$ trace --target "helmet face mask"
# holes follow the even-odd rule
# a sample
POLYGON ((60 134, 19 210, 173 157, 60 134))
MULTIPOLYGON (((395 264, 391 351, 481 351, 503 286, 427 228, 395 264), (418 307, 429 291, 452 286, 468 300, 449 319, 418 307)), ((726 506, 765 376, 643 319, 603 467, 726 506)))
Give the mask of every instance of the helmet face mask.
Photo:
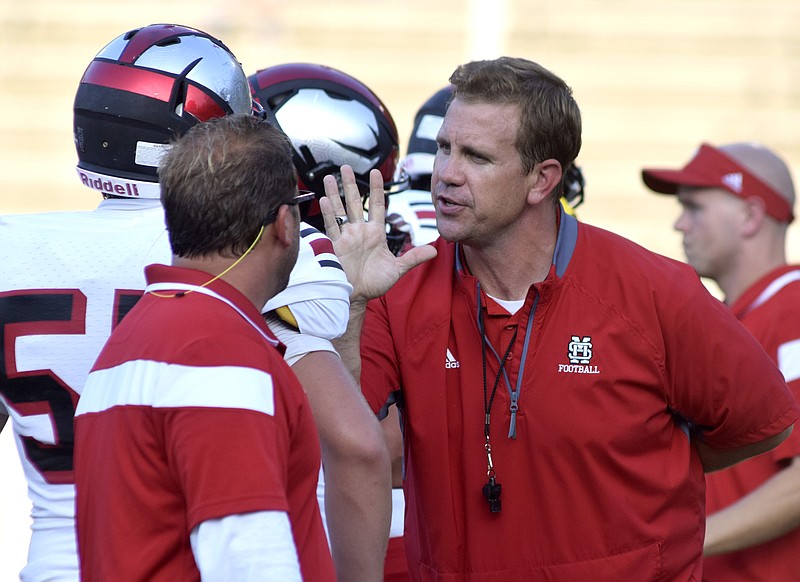
MULTIPOLYGON (((290 63, 262 69, 248 78, 255 98, 265 110, 268 117, 287 134, 293 146, 293 161, 298 174, 298 187, 314 191, 318 198, 324 196, 323 178, 328 175, 335 175, 340 183, 340 167, 345 164, 352 167, 364 201, 369 196, 369 173, 376 168, 382 173, 387 194, 407 186, 407 179, 396 180, 394 176, 399 154, 397 129, 391 115, 380 99, 364 84, 343 72, 322 65, 303 63, 290 63)), ((307 208, 303 218, 319 229, 322 224, 317 200, 307 208)))
POLYGON ((230 114, 251 113, 252 103, 246 76, 236 58, 222 42, 201 31, 184 26, 160 24, 130 31, 114 39, 100 51, 87 68, 81 80, 74 103, 74 137, 79 160, 77 173, 84 184, 109 196, 159 198, 157 166, 170 141, 201 121, 230 114))

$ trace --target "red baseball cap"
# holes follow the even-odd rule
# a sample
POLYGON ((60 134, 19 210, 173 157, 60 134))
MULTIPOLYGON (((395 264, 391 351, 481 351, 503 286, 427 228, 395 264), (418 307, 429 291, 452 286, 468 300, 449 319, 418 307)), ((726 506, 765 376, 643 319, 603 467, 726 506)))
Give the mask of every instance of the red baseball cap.
POLYGON ((739 143, 717 148, 704 142, 689 161, 681 170, 655 169, 642 169, 642 178, 646 186, 657 193, 676 195, 679 187, 722 188, 743 199, 757 197, 764 201, 767 214, 780 222, 791 223, 794 218, 792 207, 794 189, 789 171, 784 161, 769 149, 754 143, 739 143))

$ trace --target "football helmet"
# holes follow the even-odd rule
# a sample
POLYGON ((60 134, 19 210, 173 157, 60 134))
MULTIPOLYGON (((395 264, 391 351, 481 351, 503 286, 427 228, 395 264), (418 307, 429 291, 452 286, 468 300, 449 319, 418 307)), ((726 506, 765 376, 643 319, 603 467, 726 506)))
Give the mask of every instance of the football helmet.
POLYGON ((352 167, 362 195, 366 201, 369 191, 369 172, 377 168, 382 174, 387 194, 404 189, 407 185, 407 179, 394 179, 399 153, 397 128, 389 110, 373 91, 361 82, 346 73, 324 65, 305 63, 288 63, 262 69, 249 77, 254 100, 262 106, 268 119, 280 127, 292 141, 294 164, 298 174, 299 188, 314 191, 318 198, 307 208, 301 208, 305 220, 317 228, 323 228, 317 200, 324 195, 323 178, 330 173, 338 176, 340 167, 345 164, 352 167))
POLYGON ((219 40, 201 31, 181 25, 155 24, 126 32, 109 43, 92 60, 81 79, 74 102, 74 139, 79 161, 77 167, 79 177, 84 184, 109 196, 159 198, 157 166, 171 139, 181 135, 197 123, 230 114, 252 113, 252 99, 245 73, 232 52, 219 40))
POLYGON ((398 166, 398 173, 406 173, 409 181, 409 189, 390 200, 390 211, 399 215, 411 229, 411 244, 420 245, 434 241, 438 236, 435 217, 435 209, 431 196, 431 178, 437 147, 436 138, 452 95, 452 87, 448 85, 435 93, 423 103, 415 115, 413 126, 406 153, 398 166))
POLYGON ((399 166, 408 174, 411 189, 430 192, 431 188, 431 178, 434 160, 437 149, 436 137, 441 126, 448 105, 452 96, 452 87, 448 85, 438 91, 425 102, 416 113, 406 155, 399 166))
POLYGON ((573 162, 564 173, 562 180, 562 194, 560 201, 565 210, 570 214, 575 216, 575 210, 584 200, 584 194, 585 180, 581 168, 573 162))

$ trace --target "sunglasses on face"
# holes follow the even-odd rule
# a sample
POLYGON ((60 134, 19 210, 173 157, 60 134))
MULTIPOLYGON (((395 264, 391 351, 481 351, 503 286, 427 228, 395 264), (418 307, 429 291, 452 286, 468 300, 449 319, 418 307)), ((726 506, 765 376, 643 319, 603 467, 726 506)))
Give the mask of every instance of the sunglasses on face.
POLYGON ((297 190, 297 193, 288 200, 281 203, 269 212, 263 223, 264 227, 274 222, 277 217, 278 212, 281 206, 286 205, 293 206, 312 201, 315 197, 314 191, 304 190, 297 190))

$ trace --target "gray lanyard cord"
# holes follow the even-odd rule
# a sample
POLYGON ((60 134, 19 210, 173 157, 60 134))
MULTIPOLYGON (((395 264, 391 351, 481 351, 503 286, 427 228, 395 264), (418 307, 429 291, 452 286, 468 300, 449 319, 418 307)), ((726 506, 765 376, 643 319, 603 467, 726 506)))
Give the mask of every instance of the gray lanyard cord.
POLYGON ((516 340, 518 327, 516 327, 502 359, 487 337, 484 329, 480 293, 481 289, 480 282, 476 282, 476 292, 477 321, 481 336, 482 352, 483 391, 485 417, 484 432, 485 442, 484 446, 487 457, 487 472, 488 482, 482 487, 482 493, 487 500, 492 513, 499 513, 501 509, 501 485, 496 482, 496 473, 493 462, 490 440, 490 419, 491 409, 498 385, 500 377, 504 378, 511 400, 510 408, 511 416, 508 438, 516 440, 516 418, 521 390, 521 386, 531 335, 535 311, 539 300, 538 292, 528 318, 519 371, 515 389, 512 389, 505 364, 516 340), (486 378, 486 348, 487 344, 498 362, 499 368, 490 396, 488 393, 486 378))

